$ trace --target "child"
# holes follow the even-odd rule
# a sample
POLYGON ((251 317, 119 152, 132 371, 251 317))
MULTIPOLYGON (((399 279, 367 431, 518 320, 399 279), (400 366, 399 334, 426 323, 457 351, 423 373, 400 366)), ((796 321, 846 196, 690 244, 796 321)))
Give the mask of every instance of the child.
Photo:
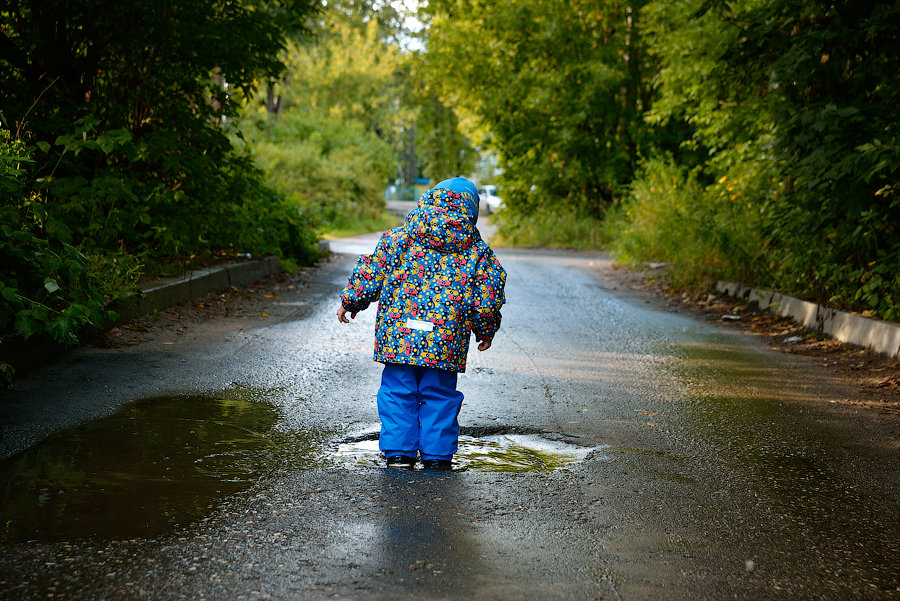
POLYGON ((452 458, 457 449, 459 425, 457 420, 464 395, 456 390, 457 372, 464 372, 471 331, 475 336, 480 352, 488 349, 500 324, 506 274, 475 226, 478 215, 478 194, 472 181, 459 177, 443 181, 422 196, 402 226, 384 233, 372 255, 361 255, 341 295, 341 306, 337 313, 339 321, 348 324, 347 313, 353 318, 373 301, 378 301, 374 360, 385 364, 376 401, 382 425, 379 444, 389 467, 413 468, 419 455, 426 470, 450 470, 452 458))

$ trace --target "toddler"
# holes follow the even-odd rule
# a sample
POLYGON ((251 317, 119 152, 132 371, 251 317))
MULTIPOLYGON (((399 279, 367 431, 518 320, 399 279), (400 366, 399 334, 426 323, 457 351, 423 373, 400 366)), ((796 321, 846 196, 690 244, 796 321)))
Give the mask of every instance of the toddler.
POLYGON ((378 300, 374 360, 385 364, 376 400, 382 426, 379 445, 389 467, 412 468, 420 458, 425 469, 449 471, 458 443, 458 416, 464 396, 456 388, 458 372, 465 372, 470 333, 474 333, 480 352, 488 349, 500 324, 506 273, 475 226, 478 216, 478 195, 473 182, 458 176, 441 182, 423 195, 403 225, 383 234, 373 254, 360 256, 341 295, 341 306, 336 314, 342 324, 378 300))

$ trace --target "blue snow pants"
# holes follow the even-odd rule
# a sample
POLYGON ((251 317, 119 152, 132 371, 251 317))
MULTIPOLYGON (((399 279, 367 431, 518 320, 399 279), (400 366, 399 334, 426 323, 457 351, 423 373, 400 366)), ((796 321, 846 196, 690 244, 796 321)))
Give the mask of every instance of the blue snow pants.
POLYGON ((450 460, 457 451, 459 429, 458 418, 464 395, 456 390, 457 373, 433 368, 387 363, 384 368, 381 385, 377 395, 377 403, 381 424, 379 447, 387 457, 400 454, 415 457, 418 450, 421 459, 439 459, 450 460))

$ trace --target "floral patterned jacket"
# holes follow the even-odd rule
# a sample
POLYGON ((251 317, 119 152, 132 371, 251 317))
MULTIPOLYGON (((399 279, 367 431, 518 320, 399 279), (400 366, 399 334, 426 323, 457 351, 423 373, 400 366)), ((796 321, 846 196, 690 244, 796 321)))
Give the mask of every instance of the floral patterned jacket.
POLYGON ((435 188, 424 194, 403 225, 383 234, 373 254, 360 256, 346 286, 341 294, 341 304, 349 311, 362 311, 377 299, 378 304, 374 361, 423 366, 458 372, 465 371, 471 331, 480 340, 492 340, 500 325, 506 273, 476 228, 478 199, 446 188, 435 188))

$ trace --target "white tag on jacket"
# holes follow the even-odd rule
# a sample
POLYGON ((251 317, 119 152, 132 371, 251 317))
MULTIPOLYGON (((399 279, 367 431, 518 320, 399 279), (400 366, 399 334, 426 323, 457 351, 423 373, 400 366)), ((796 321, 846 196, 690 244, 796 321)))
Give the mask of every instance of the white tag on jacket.
POLYGON ((432 332, 434 328, 434 324, 430 322, 426 321, 419 320, 413 319, 407 319, 406 324, 407 328, 429 332, 432 332))

